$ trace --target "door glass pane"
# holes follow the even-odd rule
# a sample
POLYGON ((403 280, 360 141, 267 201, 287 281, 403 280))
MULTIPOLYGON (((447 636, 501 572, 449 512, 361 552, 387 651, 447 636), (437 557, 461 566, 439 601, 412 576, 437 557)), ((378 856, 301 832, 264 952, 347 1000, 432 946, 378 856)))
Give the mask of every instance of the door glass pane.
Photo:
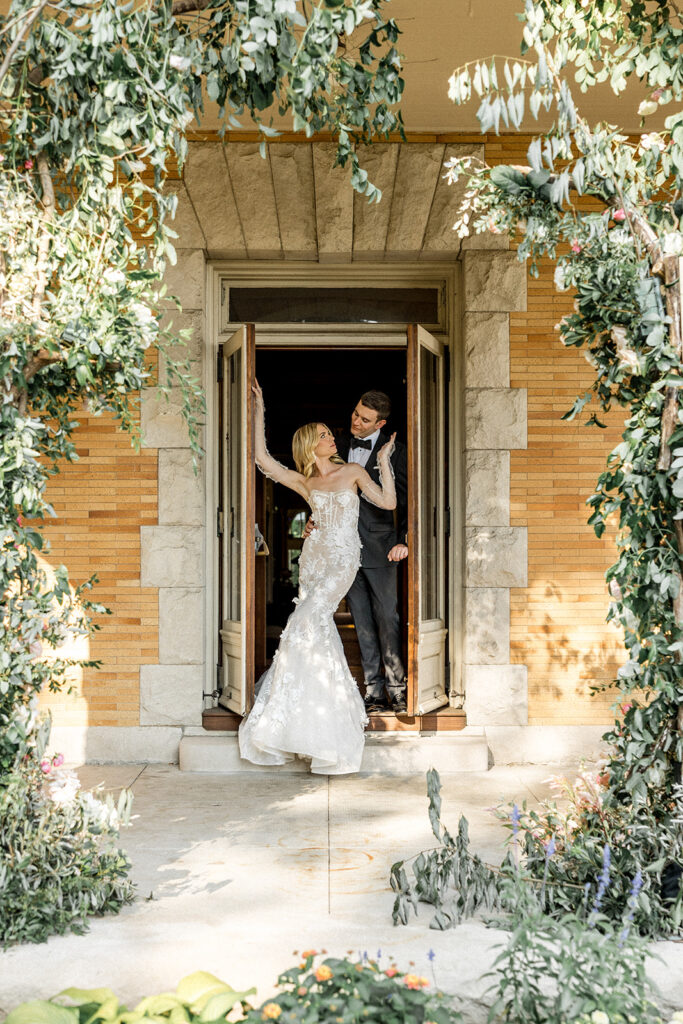
POLYGON ((384 324, 418 322, 431 325, 439 324, 439 293, 437 288, 264 288, 229 288, 229 323, 253 322, 264 323, 371 323, 384 324))
POLYGON ((233 623, 241 620, 241 552, 240 537, 241 531, 242 461, 242 413, 241 402, 242 352, 239 348, 228 358, 227 375, 227 424, 227 483, 229 530, 229 548, 228 617, 233 623))
POLYGON ((421 472, 420 477, 421 491, 419 495, 420 507, 420 562, 421 620, 430 620, 438 617, 438 591, 439 567, 437 563, 438 548, 436 531, 437 521, 438 468, 437 356, 423 346, 420 350, 420 416, 419 435, 421 472))

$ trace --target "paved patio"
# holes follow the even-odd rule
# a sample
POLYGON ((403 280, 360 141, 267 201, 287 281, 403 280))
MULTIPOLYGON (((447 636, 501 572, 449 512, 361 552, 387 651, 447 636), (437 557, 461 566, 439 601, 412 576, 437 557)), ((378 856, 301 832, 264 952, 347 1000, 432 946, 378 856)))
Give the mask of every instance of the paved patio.
MULTIPOLYGON (((296 961, 293 950, 324 948, 332 955, 368 950, 371 955, 394 956, 402 968, 414 962, 419 973, 431 974, 427 951, 435 950, 434 970, 439 986, 462 997, 470 1021, 484 1021, 486 981, 481 981, 505 935, 472 920, 445 934, 428 930, 429 907, 407 927, 391 926, 390 864, 434 845, 427 817, 426 783, 423 775, 325 778, 277 772, 214 775, 181 773, 175 766, 145 765, 84 766, 78 770, 84 786, 131 787, 135 797, 133 826, 123 834, 138 889, 138 901, 119 915, 94 920, 87 935, 58 937, 43 945, 18 947, 0 954, 0 1015, 27 998, 48 997, 70 984, 85 987, 111 986, 131 1007, 143 996, 174 988, 180 977, 197 969, 209 970, 239 989, 257 985, 259 999, 271 995, 278 973, 296 961)), ((443 778, 443 818, 454 829, 461 813, 468 817, 474 848, 487 859, 500 859, 503 830, 487 810, 502 799, 534 802, 547 795, 548 767, 496 767, 485 773, 464 773, 443 778)), ((667 1007, 683 1008, 683 943, 657 943, 662 963, 653 962, 651 974, 661 988, 667 1007)))

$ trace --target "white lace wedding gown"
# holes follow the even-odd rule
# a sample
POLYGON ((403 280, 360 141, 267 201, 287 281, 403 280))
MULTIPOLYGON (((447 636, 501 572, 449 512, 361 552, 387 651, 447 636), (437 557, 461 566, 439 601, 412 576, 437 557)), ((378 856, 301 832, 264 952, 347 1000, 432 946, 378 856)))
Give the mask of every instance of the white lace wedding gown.
POLYGON ((343 774, 357 772, 360 768, 364 744, 364 728, 367 722, 363 700, 348 667, 333 616, 341 600, 350 588, 360 564, 360 543, 357 526, 360 497, 351 488, 336 491, 312 490, 310 502, 317 528, 304 542, 299 562, 299 594, 295 601, 296 607, 285 626, 273 663, 263 677, 253 709, 239 729, 240 755, 254 764, 281 765, 297 756, 311 759, 310 771, 321 774, 343 774))

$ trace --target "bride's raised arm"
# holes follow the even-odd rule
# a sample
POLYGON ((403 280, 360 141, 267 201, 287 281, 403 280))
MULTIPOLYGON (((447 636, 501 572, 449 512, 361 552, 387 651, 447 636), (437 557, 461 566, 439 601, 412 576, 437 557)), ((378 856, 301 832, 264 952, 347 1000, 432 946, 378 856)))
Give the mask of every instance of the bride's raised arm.
POLYGON ((390 460, 394 447, 395 432, 389 440, 380 450, 377 457, 381 486, 375 483, 365 469, 359 466, 355 480, 362 493, 364 498, 374 505, 387 510, 392 510, 396 508, 397 503, 394 476, 390 460))
POLYGON ((271 456, 267 449, 265 433, 265 414, 263 396, 257 381, 251 389, 255 396, 255 463, 264 475, 290 488, 307 499, 308 493, 303 475, 286 467, 271 456))

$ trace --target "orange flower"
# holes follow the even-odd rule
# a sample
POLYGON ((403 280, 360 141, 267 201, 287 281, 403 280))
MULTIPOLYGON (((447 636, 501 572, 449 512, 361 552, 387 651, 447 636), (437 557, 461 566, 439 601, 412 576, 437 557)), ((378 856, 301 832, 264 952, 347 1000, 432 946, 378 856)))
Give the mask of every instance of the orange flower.
POLYGON ((328 980, 333 977, 333 972, 328 966, 323 964, 324 965, 319 966, 315 972, 316 980, 320 982, 328 980))
POLYGON ((306 950, 301 953, 301 956, 305 959, 311 957, 313 957, 317 955, 317 951, 313 950, 306 950))
POLYGON ((410 973, 406 974, 403 980, 407 988, 416 990, 421 987, 421 979, 415 974, 410 973))
POLYGON ((281 1015, 282 1009, 278 1004, 272 1002, 267 1004, 263 1007, 262 1014, 263 1019, 268 1020, 276 1020, 281 1015))
POLYGON ((397 973, 397 969, 393 966, 388 968, 384 972, 386 976, 391 977, 389 978, 394 977, 397 973))
POLYGON ((297 990, 297 995, 302 996, 306 995, 308 991, 306 987, 304 986, 300 986, 297 990))
POLYGON ((424 988, 429 987, 430 982, 428 981, 430 980, 423 976, 419 977, 419 982, 420 986, 424 988))

